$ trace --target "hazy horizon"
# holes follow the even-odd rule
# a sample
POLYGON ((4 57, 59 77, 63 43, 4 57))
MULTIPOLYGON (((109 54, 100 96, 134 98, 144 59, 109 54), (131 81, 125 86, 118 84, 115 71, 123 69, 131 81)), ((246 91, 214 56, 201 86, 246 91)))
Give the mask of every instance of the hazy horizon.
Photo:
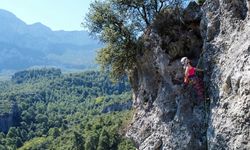
POLYGON ((11 12, 4 9, 0 9, 0 35, 1 33, 0 42, 0 57, 2 58, 0 61, 0 76, 3 76, 12 74, 15 72, 32 68, 35 66, 42 67, 54 67, 59 68, 66 71, 74 71, 78 70, 81 71, 89 69, 92 69, 97 67, 95 60, 96 52, 102 45, 95 39, 91 38, 87 32, 83 30, 80 31, 74 30, 74 32, 70 31, 57 31, 50 30, 48 26, 41 23, 37 23, 30 25, 26 23, 20 18, 11 12))
POLYGON ((85 14, 88 12, 89 4, 90 4, 92 0, 76 0, 72 1, 64 0, 52 0, 54 1, 46 0, 35 1, 33 0, 27 0, 23 1, 17 0, 1 0, 0 3, 0 9, 3 9, 8 11, 12 13, 29 25, 36 23, 41 23, 47 26, 54 31, 60 30, 69 31, 80 31, 85 30, 81 25, 81 23, 84 19, 85 14))

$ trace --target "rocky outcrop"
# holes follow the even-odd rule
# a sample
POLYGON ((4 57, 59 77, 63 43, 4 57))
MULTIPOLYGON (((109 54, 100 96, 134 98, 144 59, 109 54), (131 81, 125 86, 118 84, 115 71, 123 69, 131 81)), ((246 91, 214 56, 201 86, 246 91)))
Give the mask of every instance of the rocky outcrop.
POLYGON ((153 26, 151 32, 144 36, 144 44, 147 50, 140 53, 137 58, 137 65, 133 71, 129 72, 130 79, 133 90, 134 106, 136 109, 133 120, 127 132, 127 136, 133 139, 137 145, 138 149, 147 149, 151 150, 166 149, 190 149, 195 150, 212 149, 250 149, 249 145, 250 137, 250 114, 249 110, 250 106, 250 32, 249 1, 245 0, 207 0, 201 9, 197 4, 191 3, 181 16, 174 11, 168 10, 162 14, 153 26), (192 86, 183 87, 182 83, 183 73, 183 69, 178 60, 183 56, 187 56, 192 59, 193 65, 195 65, 200 56, 201 66, 205 71, 204 79, 205 83, 207 99, 199 99, 192 86))
POLYGON ((203 14, 201 26, 202 34, 204 41, 204 53, 203 58, 207 72, 206 77, 205 77, 208 87, 209 97, 211 101, 208 127, 207 131, 208 145, 208 149, 250 149, 250 71, 250 11, 248 10, 250 1, 245 0, 208 0, 203 7, 203 14))
POLYGON ((128 101, 124 103, 116 103, 109 105, 105 107, 104 108, 102 111, 102 113, 109 113, 113 112, 118 111, 130 110, 132 107, 132 101, 130 101, 132 100, 128 101))
POLYGON ((17 125, 20 120, 19 117, 20 119, 18 107, 16 103, 13 103, 11 108, 10 112, 6 112, 2 114, 0 114, 0 132, 2 132, 7 133, 10 127, 15 126, 17 125))
POLYGON ((6 133, 7 133, 10 127, 13 126, 13 114, 3 113, 5 114, 1 114, 0 117, 0 131, 6 133))
POLYGON ((183 69, 179 61, 179 58, 186 55, 192 57, 194 63, 198 58, 202 48, 202 41, 199 29, 199 25, 200 7, 195 3, 191 3, 188 8, 184 11, 182 16, 176 18, 176 11, 167 11, 159 17, 160 21, 154 24, 152 28, 152 32, 144 37, 144 43, 147 50, 145 51, 137 57, 137 66, 134 72, 130 72, 130 78, 132 82, 132 86, 134 91, 134 105, 136 109, 133 122, 130 126, 127 135, 135 141, 139 149, 206 149, 206 127, 204 102, 196 98, 197 96, 192 87, 188 87, 184 88, 182 83, 183 75, 183 69), (188 9, 199 10, 195 12, 188 9))

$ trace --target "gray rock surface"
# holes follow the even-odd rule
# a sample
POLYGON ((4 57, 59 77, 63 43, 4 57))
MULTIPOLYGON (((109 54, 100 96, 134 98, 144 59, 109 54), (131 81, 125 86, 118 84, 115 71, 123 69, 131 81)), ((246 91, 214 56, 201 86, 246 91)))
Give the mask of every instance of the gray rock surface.
POLYGON ((129 77, 132 85, 135 111, 134 118, 127 132, 127 136, 134 140, 139 150, 180 150, 184 149, 191 150, 198 150, 209 149, 213 150, 222 149, 250 149, 250 63, 250 20, 249 1, 245 0, 207 0, 203 6, 201 11, 197 11, 198 7, 192 4, 191 10, 185 10, 180 23, 171 16, 174 12, 166 13, 159 23, 154 25, 151 33, 144 37, 147 50, 138 56, 137 61, 137 65, 133 71, 129 72, 129 77), (207 91, 206 93, 208 100, 199 100, 196 96, 193 88, 189 86, 185 88, 182 85, 183 70, 179 62, 179 58, 183 56, 193 56, 191 61, 195 64, 200 56, 201 50, 204 50, 201 56, 202 66, 206 72, 204 79, 207 91), (164 29, 160 28, 162 23, 165 25, 164 29), (196 18, 202 15, 201 21, 196 18), (199 44, 203 40, 203 47, 199 44), (164 18, 169 21, 164 23, 164 18), (188 46, 184 44, 189 42, 188 46))
POLYGON ((102 113, 109 113, 113 112, 118 111, 130 110, 132 107, 132 101, 130 101, 132 100, 128 101, 124 103, 116 103, 109 105, 105 107, 104 108, 102 111, 102 113))
POLYGON ((250 71, 250 13, 248 9, 249 7, 249 1, 243 0, 208 0, 203 7, 203 17, 201 26, 202 34, 204 38, 204 48, 205 50, 203 58, 207 72, 206 80, 208 87, 209 96, 211 100, 209 122, 207 131, 208 145, 208 149, 250 149, 250 71))
POLYGON ((19 123, 17 122, 21 120, 19 120, 19 115, 20 115, 19 113, 18 106, 14 103, 13 102, 10 112, 5 112, 7 113, 0 114, 0 132, 2 132, 7 133, 10 127, 15 126, 19 123))
MULTIPOLYGON (((197 11, 197 14, 187 14, 195 11, 185 11, 182 21, 170 16, 172 16, 174 12, 168 12, 165 14, 166 22, 162 22, 164 25, 164 29, 161 29, 161 22, 155 25, 150 35, 145 36, 144 43, 147 48, 137 59, 137 66, 133 72, 130 72, 130 80, 131 80, 134 93, 134 104, 136 110, 133 122, 130 126, 127 135, 135 141, 139 149, 148 149, 152 150, 159 149, 189 149, 198 150, 206 148, 206 124, 205 120, 206 116, 204 110, 204 103, 202 100, 198 100, 193 88, 189 86, 184 89, 182 84, 183 74, 183 69, 179 61, 179 58, 185 55, 194 55, 194 61, 197 59, 202 48, 202 41, 199 29, 199 20, 194 17, 194 20, 190 20, 190 16, 199 16, 200 11, 197 11), (183 19, 188 21, 182 23, 183 19), (162 34, 162 32, 168 33, 170 34, 162 34), (196 50, 196 52, 191 51, 196 50)), ((196 10, 199 9, 198 5, 189 5, 196 10)))

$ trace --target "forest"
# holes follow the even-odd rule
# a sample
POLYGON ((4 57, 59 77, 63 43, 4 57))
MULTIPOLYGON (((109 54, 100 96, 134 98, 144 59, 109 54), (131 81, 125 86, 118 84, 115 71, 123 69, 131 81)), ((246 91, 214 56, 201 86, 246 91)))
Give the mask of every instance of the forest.
POLYGON ((95 71, 89 71, 81 73, 71 73, 65 74, 61 73, 60 69, 50 68, 45 68, 41 69, 35 69, 18 72, 13 75, 10 81, 1 82, 0 87, 0 119, 2 132, 0 132, 0 149, 7 150, 17 149, 22 150, 49 149, 54 149, 91 150, 118 149, 122 150, 129 149, 135 149, 132 141, 124 137, 125 130, 131 120, 133 111, 131 108, 132 104, 131 91, 127 78, 125 77, 115 83, 110 79, 108 74, 95 71))

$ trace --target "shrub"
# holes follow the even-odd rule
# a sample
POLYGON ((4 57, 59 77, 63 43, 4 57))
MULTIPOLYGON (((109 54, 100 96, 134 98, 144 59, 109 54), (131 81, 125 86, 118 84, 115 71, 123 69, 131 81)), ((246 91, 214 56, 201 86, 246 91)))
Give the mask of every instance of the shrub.
POLYGON ((203 3, 206 1, 204 0, 198 0, 198 4, 203 5, 203 3))

